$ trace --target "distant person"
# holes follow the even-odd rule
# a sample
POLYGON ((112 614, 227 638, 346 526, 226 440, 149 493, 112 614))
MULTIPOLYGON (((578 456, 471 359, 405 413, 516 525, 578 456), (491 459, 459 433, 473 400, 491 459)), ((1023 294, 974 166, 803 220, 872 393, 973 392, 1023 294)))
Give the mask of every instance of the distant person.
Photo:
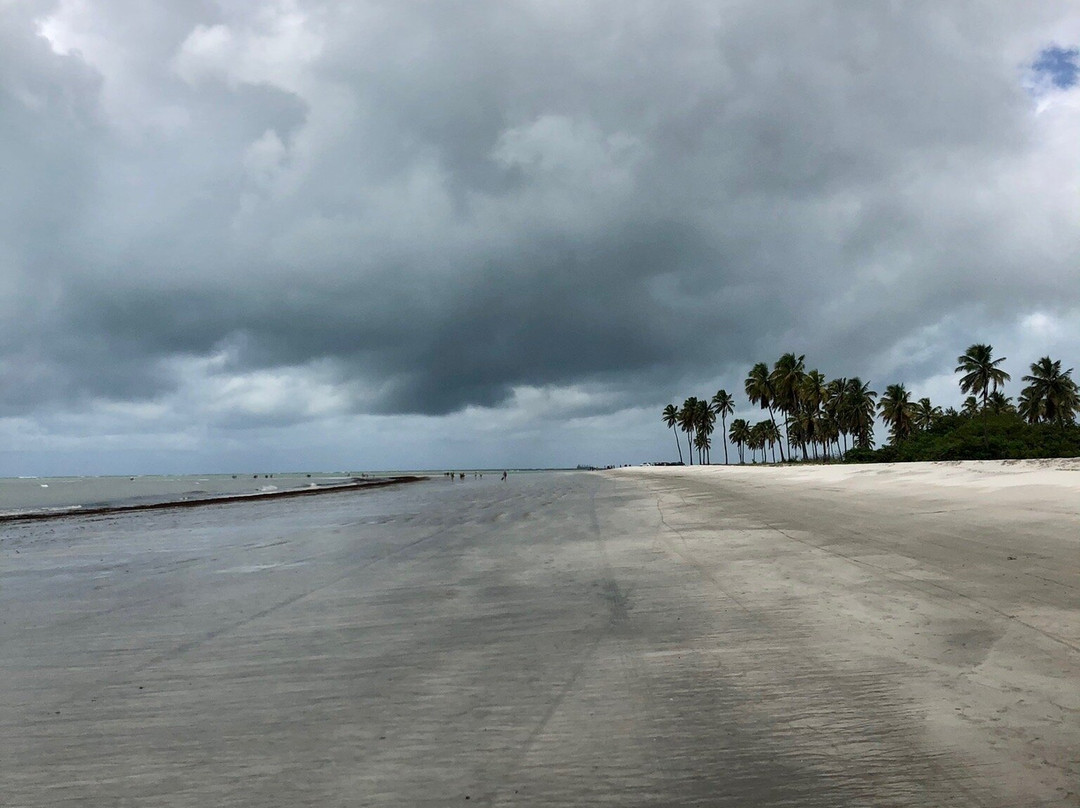
POLYGON ((505 481, 507 480, 508 472, 504 470, 502 474, 501 480, 505 481))

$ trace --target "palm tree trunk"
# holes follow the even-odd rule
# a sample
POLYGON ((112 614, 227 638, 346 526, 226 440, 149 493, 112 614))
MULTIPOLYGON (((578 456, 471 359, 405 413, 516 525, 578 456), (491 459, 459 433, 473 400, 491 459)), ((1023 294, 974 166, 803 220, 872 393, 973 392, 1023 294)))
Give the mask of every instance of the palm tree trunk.
POLYGON ((725 465, 728 465, 728 444, 726 424, 726 416, 722 413, 722 439, 724 450, 724 459, 725 465))
MULTIPOLYGON (((775 430, 776 426, 775 418, 774 416, 772 406, 768 407, 770 419, 775 430)), ((785 462, 784 459, 783 448, 781 444, 780 450, 781 462, 785 462)))
POLYGON ((790 412, 789 414, 785 408, 784 413, 784 441, 780 445, 780 457, 783 458, 784 454, 784 444, 787 443, 787 456, 791 458, 792 452, 792 417, 790 412))
POLYGON ((989 447, 988 441, 987 422, 987 400, 988 396, 987 391, 987 387, 984 386, 983 395, 983 406, 982 419, 984 443, 984 448, 987 452, 989 447))
POLYGON ((676 428, 673 423, 672 427, 674 434, 675 434, 680 463, 684 463, 683 456, 681 450, 681 445, 676 428))

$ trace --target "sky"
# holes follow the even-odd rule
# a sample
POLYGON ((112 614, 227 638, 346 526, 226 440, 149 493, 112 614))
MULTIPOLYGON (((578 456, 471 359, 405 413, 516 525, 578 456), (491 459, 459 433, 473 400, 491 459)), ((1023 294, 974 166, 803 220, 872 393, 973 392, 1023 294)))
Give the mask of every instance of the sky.
POLYGON ((760 419, 741 392, 749 366, 793 350, 829 377, 859 375, 879 391, 894 381, 945 406, 960 404, 955 358, 974 342, 989 342, 1014 378, 1006 393, 1016 396, 1029 365, 1044 354, 1080 368, 1080 7, 1072 0, 1027 3, 702 0, 445 0, 437 2, 187 0, 0 0, 0 476, 599 465, 673 459, 674 439, 659 418, 663 405, 725 388, 738 394, 738 416, 760 419))

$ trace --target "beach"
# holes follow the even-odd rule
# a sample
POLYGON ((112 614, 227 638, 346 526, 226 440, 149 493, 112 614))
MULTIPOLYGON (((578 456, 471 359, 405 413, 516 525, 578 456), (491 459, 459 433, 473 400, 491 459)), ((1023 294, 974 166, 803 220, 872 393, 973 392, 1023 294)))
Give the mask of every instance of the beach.
POLYGON ((1080 461, 1022 461, 874 466, 635 468, 430 481, 316 496, 84 516, 0 525, 0 804, 18 806, 111 805, 205 806, 702 805, 1080 806, 1080 461))

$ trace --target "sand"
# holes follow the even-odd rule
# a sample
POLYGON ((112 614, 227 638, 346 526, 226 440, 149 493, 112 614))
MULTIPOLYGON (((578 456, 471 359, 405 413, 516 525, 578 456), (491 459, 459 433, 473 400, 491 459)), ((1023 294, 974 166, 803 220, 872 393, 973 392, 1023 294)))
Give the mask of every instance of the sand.
POLYGON ((508 480, 433 481, 355 494, 2 526, 0 555, 0 805, 338 806, 373 805, 716 805, 1076 806, 1080 804, 1080 476, 1076 462, 795 468, 640 468, 601 473, 514 475, 508 480))

